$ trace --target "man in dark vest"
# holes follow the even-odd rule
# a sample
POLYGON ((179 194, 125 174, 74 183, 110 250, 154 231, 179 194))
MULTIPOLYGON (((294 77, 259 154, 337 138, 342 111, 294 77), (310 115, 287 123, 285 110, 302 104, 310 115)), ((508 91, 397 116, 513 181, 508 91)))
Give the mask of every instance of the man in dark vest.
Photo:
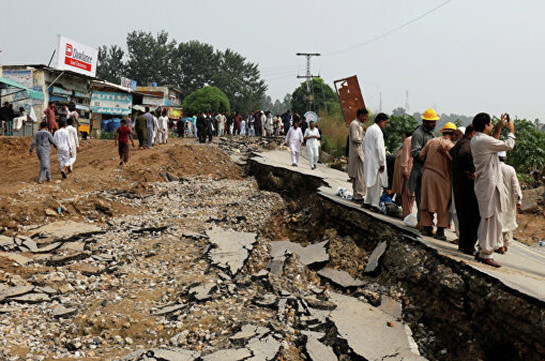
POLYGON ((480 219, 478 204, 474 189, 475 169, 471 152, 470 141, 475 133, 473 126, 469 125, 465 130, 465 134, 455 145, 450 151, 451 159, 451 175, 453 186, 454 203, 458 219, 459 229, 459 250, 470 255, 474 254, 477 241, 478 230, 480 219))

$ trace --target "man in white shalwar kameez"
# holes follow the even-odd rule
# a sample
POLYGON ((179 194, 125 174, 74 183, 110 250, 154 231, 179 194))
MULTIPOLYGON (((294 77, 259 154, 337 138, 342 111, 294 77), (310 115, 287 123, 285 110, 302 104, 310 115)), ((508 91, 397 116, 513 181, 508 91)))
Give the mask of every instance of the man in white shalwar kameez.
POLYGON ((305 131, 304 135, 304 139, 306 142, 306 147, 309 159, 310 166, 312 170, 316 169, 316 166, 319 159, 320 134, 319 130, 315 126, 314 122, 310 120, 309 127, 305 131))
POLYGON ((386 165, 386 153, 383 134, 383 129, 387 126, 388 116, 383 113, 379 113, 375 119, 375 123, 367 129, 366 135, 363 143, 365 159, 364 166, 364 178, 367 189, 363 207, 372 209, 374 211, 379 211, 379 205, 382 188, 388 186, 387 170, 386 165))
POLYGON ((285 141, 290 148, 292 166, 297 166, 298 164, 299 156, 301 148, 304 138, 301 130, 298 126, 298 122, 294 122, 292 126, 289 130, 285 137, 285 141))
POLYGON ((77 152, 79 149, 79 144, 78 133, 75 127, 73 126, 74 120, 73 118, 68 118, 67 122, 68 126, 66 127, 66 131, 67 131, 69 135, 69 139, 70 147, 72 151, 69 163, 68 170, 70 172, 72 172, 73 168, 73 166, 76 160, 77 152))
POLYGON ((166 144, 168 140, 168 127, 169 119, 167 115, 168 113, 167 109, 163 109, 161 116, 158 118, 157 127, 157 143, 160 144, 166 144))
POLYGON ((506 209, 501 170, 497 153, 501 151, 508 151, 514 148, 516 136, 513 121, 506 122, 510 133, 505 141, 499 140, 501 129, 505 126, 506 114, 502 115, 493 136, 489 136, 494 128, 490 115, 483 113, 478 113, 473 120, 473 125, 476 132, 470 143, 473 160, 475 167, 475 192, 478 202, 481 219, 478 231, 478 241, 479 251, 475 258, 481 262, 494 267, 502 267, 493 258, 493 252, 499 248, 498 243, 502 235, 502 227, 503 213, 506 209))
POLYGON ((503 213, 502 232, 502 236, 498 243, 499 248, 495 251, 503 255, 507 251, 513 238, 513 233, 518 227, 516 220, 517 209, 519 209, 522 205, 522 191, 516 174, 516 170, 511 166, 504 163, 506 156, 506 151, 498 153, 500 161, 500 165, 504 187, 506 203, 506 209, 503 213))
POLYGON ((55 133, 53 137, 54 142, 57 146, 57 152, 58 158, 60 165, 62 178, 66 180, 66 175, 67 169, 70 164, 70 158, 72 151, 70 144, 70 137, 68 132, 65 127, 66 127, 66 122, 63 120, 59 120, 59 128, 55 133))

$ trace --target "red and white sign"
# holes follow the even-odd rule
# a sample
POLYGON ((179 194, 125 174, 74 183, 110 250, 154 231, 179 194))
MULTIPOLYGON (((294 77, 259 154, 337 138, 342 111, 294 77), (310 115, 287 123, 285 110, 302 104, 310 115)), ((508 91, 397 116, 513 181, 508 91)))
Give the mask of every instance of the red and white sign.
POLYGON ((57 69, 63 70, 67 70, 94 77, 96 75, 96 71, 98 56, 98 50, 96 49, 68 38, 59 35, 59 41, 57 51, 58 56, 57 59, 57 69))

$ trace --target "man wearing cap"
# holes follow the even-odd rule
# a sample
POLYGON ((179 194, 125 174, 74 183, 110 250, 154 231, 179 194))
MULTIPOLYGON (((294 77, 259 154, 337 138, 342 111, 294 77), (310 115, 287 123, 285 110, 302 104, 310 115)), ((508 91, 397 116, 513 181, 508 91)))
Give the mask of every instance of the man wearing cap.
POLYGON ((360 203, 362 202, 366 192, 366 188, 364 178, 364 155, 362 143, 365 137, 365 131, 362 125, 368 121, 368 112, 366 108, 361 108, 357 110, 356 118, 350 123, 349 134, 348 174, 353 187, 353 201, 360 203))
POLYGON ((422 180, 421 216, 422 234, 426 236, 432 236, 433 220, 433 213, 437 214, 437 231, 434 238, 441 240, 447 240, 443 230, 449 225, 449 206, 451 195, 450 158, 449 150, 454 146, 452 139, 456 130, 456 124, 449 122, 441 129, 442 137, 432 139, 427 142, 420 154, 420 159, 424 161, 422 180))
POLYGON ((364 170, 365 182, 367 189, 363 206, 379 213, 379 204, 383 186, 388 188, 388 180, 386 160, 386 153, 384 141, 383 131, 387 125, 388 117, 385 113, 378 113, 375 119, 375 123, 367 129, 363 144, 365 157, 364 170))
POLYGON ((513 239, 513 233, 518 226, 516 219, 517 209, 520 209, 522 205, 522 194, 519 182, 514 167, 505 164, 506 156, 506 151, 498 152, 498 157, 499 157, 503 183, 505 192, 504 196, 506 200, 506 208, 503 213, 502 232, 502 236, 499 241, 498 246, 497 253, 503 254, 507 251, 508 247, 513 239))
POLYGON ((478 204, 474 189, 475 169, 471 152, 470 142, 475 133, 474 129, 472 125, 468 125, 465 130, 464 135, 449 152, 452 158, 451 165, 451 173, 453 188, 453 202, 455 206, 458 220, 459 234, 458 233, 459 241, 458 249, 466 254, 473 255, 475 251, 475 246, 477 242, 477 235, 480 219, 478 204))
POLYGON ((436 122, 439 118, 434 110, 430 108, 426 110, 422 117, 423 122, 413 133, 411 143, 411 149, 410 153, 413 160, 413 166, 410 174, 408 187, 411 195, 414 191, 416 200, 418 212, 417 217, 419 222, 421 218, 421 209, 420 205, 421 201, 421 194, 422 174, 424 161, 420 157, 420 153, 428 141, 434 138, 433 130, 435 130, 436 122))
POLYGON ((509 133, 505 141, 499 140, 501 129, 505 126, 506 114, 502 115, 494 134, 490 136, 494 127, 490 115, 482 112, 474 116, 473 123, 476 133, 470 142, 471 150, 475 167, 475 191, 478 202, 481 219, 478 231, 479 251, 475 258, 481 262, 494 267, 502 267, 493 258, 493 252, 498 248, 498 242, 501 236, 503 213, 506 209, 501 170, 497 152, 512 150, 515 144, 515 129, 512 121, 506 122, 509 133))

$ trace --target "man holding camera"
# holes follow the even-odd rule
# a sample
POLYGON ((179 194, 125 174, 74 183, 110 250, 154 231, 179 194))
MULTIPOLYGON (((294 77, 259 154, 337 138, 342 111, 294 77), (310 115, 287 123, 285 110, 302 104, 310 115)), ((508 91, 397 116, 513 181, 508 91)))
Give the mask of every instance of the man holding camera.
POLYGON ((475 167, 475 193, 478 201, 481 220, 478 231, 479 251, 475 258, 481 262, 494 267, 502 267, 493 258, 493 253, 498 247, 498 241, 502 236, 502 212, 506 211, 505 197, 501 196, 503 192, 503 185, 500 165, 497 153, 501 151, 508 151, 514 148, 516 138, 514 125, 507 114, 503 114, 492 136, 490 135, 494 128, 490 115, 483 113, 478 113, 473 120, 473 126, 476 132, 475 136, 470 140, 471 151, 475 167), (501 129, 507 125, 509 132, 508 138, 504 141, 499 140, 501 129))

